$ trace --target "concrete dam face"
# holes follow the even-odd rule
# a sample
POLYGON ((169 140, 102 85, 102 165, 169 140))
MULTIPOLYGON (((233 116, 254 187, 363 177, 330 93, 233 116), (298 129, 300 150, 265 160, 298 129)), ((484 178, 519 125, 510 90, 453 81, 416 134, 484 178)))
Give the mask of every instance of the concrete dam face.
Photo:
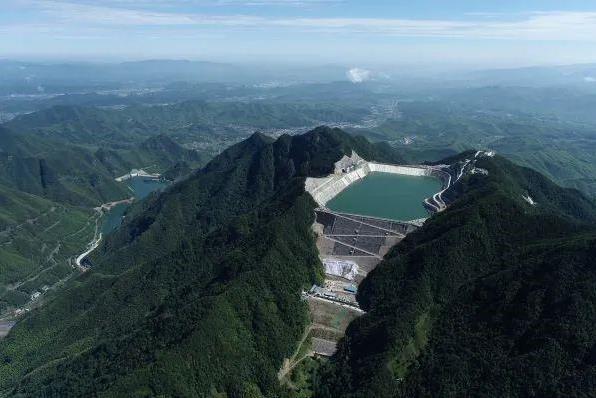
POLYGON ((416 176, 379 172, 371 172, 364 178, 352 184, 326 203, 326 207, 332 211, 397 220, 408 220, 425 218, 429 216, 429 211, 424 205, 423 201, 441 190, 442 186, 441 181, 436 178, 428 176, 416 176))
POLYGON ((327 356, 332 355, 350 322, 364 313, 357 301, 356 294, 360 284, 369 272, 373 270, 391 248, 397 244, 407 235, 421 226, 430 213, 443 211, 447 206, 442 195, 465 174, 488 175, 487 171, 475 167, 475 159, 484 156, 494 156, 493 152, 478 151, 471 159, 463 159, 452 165, 429 166, 425 165, 390 165, 365 161, 355 153, 336 162, 334 173, 322 178, 307 178, 305 188, 319 205, 315 210, 316 218, 312 226, 320 259, 325 271, 325 278, 322 284, 313 286, 301 295, 308 304, 311 317, 311 324, 307 332, 312 342, 309 348, 310 355, 327 356), (404 211, 404 212, 373 213, 369 205, 378 209, 404 211))
POLYGON ((358 286, 370 271, 375 268, 389 250, 409 233, 417 229, 428 216, 429 212, 440 211, 445 207, 440 194, 451 184, 451 176, 440 167, 391 165, 368 162, 359 157, 355 152, 350 157, 346 156, 336 163, 334 173, 322 178, 307 178, 305 188, 319 205, 315 211, 316 217, 313 225, 319 257, 325 269, 325 279, 322 285, 313 285, 309 291, 303 292, 303 298, 308 302, 312 322, 309 332, 312 342, 311 350, 314 355, 330 356, 335 352, 337 342, 345 332, 349 322, 363 313, 356 299, 358 286))
POLYGON ((310 178, 306 180, 305 188, 322 208, 365 215, 404 220, 426 218, 429 214, 423 210, 422 205, 432 212, 441 211, 445 206, 441 197, 442 191, 449 186, 451 178, 449 174, 434 166, 411 166, 380 164, 363 160, 354 152, 350 158, 346 156, 336 163, 334 174, 321 178, 310 178), (348 197, 335 198, 341 193, 356 182, 365 181, 366 186, 361 186, 349 193, 348 197), (412 202, 412 195, 420 194, 420 207, 416 208, 412 202), (397 207, 402 206, 402 211, 391 211, 391 206, 397 207), (410 177, 426 177, 420 179, 410 177))

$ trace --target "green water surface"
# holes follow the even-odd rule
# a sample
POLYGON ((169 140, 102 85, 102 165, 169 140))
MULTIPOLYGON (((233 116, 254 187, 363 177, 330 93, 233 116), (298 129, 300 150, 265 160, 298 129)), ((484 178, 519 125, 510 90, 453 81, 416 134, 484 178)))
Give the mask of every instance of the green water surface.
POLYGON ((336 211, 399 220, 410 220, 427 217, 429 214, 422 204, 424 199, 431 196, 441 190, 442 183, 436 178, 423 176, 412 176, 386 173, 374 172, 363 179, 351 185, 327 203, 327 208, 336 211))
MULTIPOLYGON (((126 184, 131 192, 131 196, 134 196, 136 200, 142 199, 154 191, 163 189, 167 184, 164 182, 157 180, 151 180, 140 177, 134 177, 122 183, 126 184)), ((114 207, 104 216, 102 226, 102 232, 104 235, 118 228, 121 224, 126 211, 130 205, 128 204, 121 204, 114 207)))

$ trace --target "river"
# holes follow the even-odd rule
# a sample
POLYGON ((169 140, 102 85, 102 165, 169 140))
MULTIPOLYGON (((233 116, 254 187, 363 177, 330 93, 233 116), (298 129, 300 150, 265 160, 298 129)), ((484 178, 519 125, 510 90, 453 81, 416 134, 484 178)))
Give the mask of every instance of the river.
MULTIPOLYGON (((148 179, 141 177, 134 177, 122 183, 127 185, 129 189, 137 201, 144 198, 152 192, 163 189, 168 184, 160 180, 148 179)), ((101 233, 104 235, 116 229, 121 225, 123 216, 130 205, 128 204, 119 204, 106 213, 103 218, 101 233)))

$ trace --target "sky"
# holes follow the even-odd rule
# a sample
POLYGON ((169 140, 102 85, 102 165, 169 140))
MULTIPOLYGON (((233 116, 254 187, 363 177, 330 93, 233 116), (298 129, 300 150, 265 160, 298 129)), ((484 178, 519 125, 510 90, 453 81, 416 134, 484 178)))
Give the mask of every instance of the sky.
POLYGON ((379 65, 506 67, 596 62, 596 1, 506 0, 207 0, 0 0, 0 58, 23 59, 88 60, 181 59, 258 63, 347 64, 366 66, 379 65))

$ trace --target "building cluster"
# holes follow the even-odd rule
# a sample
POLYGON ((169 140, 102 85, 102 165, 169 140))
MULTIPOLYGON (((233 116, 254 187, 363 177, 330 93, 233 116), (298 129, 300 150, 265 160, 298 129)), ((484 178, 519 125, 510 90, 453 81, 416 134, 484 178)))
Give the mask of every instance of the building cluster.
POLYGON ((355 298, 357 291, 357 287, 354 283, 344 284, 341 289, 335 290, 337 287, 329 287, 326 282, 326 286, 321 286, 313 284, 310 290, 304 295, 306 296, 317 297, 332 301, 338 304, 344 304, 356 308, 360 308, 355 298))

